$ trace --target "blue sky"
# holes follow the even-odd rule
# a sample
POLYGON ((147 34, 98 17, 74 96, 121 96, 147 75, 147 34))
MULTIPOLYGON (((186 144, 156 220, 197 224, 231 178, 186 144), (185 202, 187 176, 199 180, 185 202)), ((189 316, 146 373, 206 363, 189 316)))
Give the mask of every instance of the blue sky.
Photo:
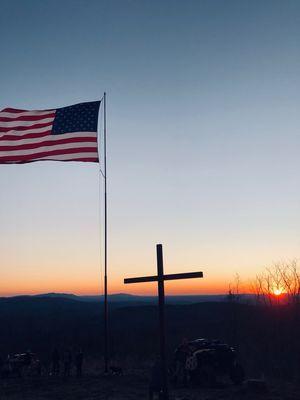
MULTIPOLYGON (((298 258, 300 242, 300 144, 298 108, 300 98, 299 67, 300 2, 296 1, 144 1, 73 1, 0 0, 0 49, 2 54, 0 68, 0 109, 8 106, 27 109, 54 108, 79 102, 100 99, 106 89, 108 98, 109 263, 112 292, 130 290, 122 286, 122 277, 140 274, 152 274, 155 270, 155 243, 162 242, 165 247, 166 272, 203 269, 206 278, 190 287, 183 283, 168 290, 200 293, 224 290, 237 271, 246 280, 274 261, 298 258)), ((1 273, 0 294, 51 290, 97 293, 100 284, 99 219, 99 173, 97 165, 45 162, 26 165, 0 166, 0 231, 1 273)), ((132 287, 131 291, 154 291, 154 286, 132 287)))

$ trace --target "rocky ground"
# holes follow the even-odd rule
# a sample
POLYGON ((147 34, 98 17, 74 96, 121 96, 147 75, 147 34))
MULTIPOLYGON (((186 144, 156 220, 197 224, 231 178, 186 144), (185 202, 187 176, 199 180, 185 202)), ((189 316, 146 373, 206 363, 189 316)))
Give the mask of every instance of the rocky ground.
MULTIPOLYGON (((138 373, 130 373, 123 376, 109 376, 93 375, 85 376, 79 379, 72 377, 67 380, 59 377, 43 376, 45 377, 26 377, 19 379, 12 378, 0 380, 0 400, 93 400, 140 400, 148 398, 147 392, 148 380, 145 375, 138 373)), ((300 392, 294 386, 286 384, 285 385, 267 384, 266 390, 261 393, 256 393, 250 388, 247 383, 237 387, 229 384, 221 385, 217 388, 201 388, 197 387, 185 389, 171 389, 170 400, 254 400, 258 399, 265 400, 300 400, 300 392)))

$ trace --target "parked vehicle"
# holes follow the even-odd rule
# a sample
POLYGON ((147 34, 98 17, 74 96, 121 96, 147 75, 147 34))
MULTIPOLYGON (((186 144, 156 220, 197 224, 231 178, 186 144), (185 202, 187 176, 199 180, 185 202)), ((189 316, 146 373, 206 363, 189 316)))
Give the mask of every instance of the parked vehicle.
MULTIPOLYGON (((212 385, 216 383, 218 377, 224 376, 228 376, 234 384, 241 384, 245 378, 244 368, 237 362, 237 354, 234 348, 217 340, 210 340, 202 338, 187 342, 185 349, 184 367, 182 368, 175 367, 174 372, 179 371, 183 374, 183 380, 189 378, 192 382, 207 385, 212 385)), ((175 350, 175 364, 181 363, 183 358, 180 354, 182 345, 175 350)), ((177 376, 176 379, 179 380, 182 378, 177 376)))
POLYGON ((23 375, 31 375, 29 376, 37 375, 41 375, 41 364, 39 359, 36 354, 29 352, 25 352, 27 353, 23 353, 11 355, 10 354, 7 358, 2 364, 0 368, 0 373, 1 377, 9 377, 11 376, 20 377, 23 375))

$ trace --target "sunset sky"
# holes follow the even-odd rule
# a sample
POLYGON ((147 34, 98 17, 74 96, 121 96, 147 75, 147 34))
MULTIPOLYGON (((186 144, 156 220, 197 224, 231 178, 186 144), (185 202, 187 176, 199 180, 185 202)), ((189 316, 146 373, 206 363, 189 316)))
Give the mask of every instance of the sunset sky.
MULTIPOLYGON (((123 286, 123 277, 152 274, 156 272, 155 243, 163 243, 166 273, 203 270, 205 279, 167 283, 167 293, 225 293, 236 272, 245 282, 276 261, 300 258, 300 72, 300 1, 236 0, 129 0, 110 1, 92 0, 0 0, 0 108, 45 109, 100 99, 107 90, 108 113, 109 291, 155 294, 155 284, 123 286)), ((45 162, 23 165, 0 165, 0 295, 49 292, 102 293, 102 254, 100 250, 102 224, 101 181, 98 164, 45 162)))

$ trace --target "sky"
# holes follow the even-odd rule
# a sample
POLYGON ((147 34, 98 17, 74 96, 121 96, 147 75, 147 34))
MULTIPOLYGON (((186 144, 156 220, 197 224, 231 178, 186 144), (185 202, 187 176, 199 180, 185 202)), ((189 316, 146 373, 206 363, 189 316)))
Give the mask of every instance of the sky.
MULTIPOLYGON (((122 284, 124 277, 152 275, 156 272, 155 243, 163 243, 165 273, 203 271, 204 279, 169 283, 165 287, 168 294, 188 293, 193 294, 224 293, 237 272, 245 282, 276 261, 298 259, 300 255, 300 120, 299 115, 300 93, 299 67, 300 2, 269 0, 163 0, 58 0, 0 0, 0 108, 45 109, 100 99, 107 91, 109 291, 142 294, 155 294, 155 283, 126 286, 122 284)), ((80 294, 103 293, 103 185, 98 164, 45 162, 23 165, 0 165, 0 295, 49 292, 70 292, 80 294)), ((99 131, 102 136, 102 112, 99 131)))

